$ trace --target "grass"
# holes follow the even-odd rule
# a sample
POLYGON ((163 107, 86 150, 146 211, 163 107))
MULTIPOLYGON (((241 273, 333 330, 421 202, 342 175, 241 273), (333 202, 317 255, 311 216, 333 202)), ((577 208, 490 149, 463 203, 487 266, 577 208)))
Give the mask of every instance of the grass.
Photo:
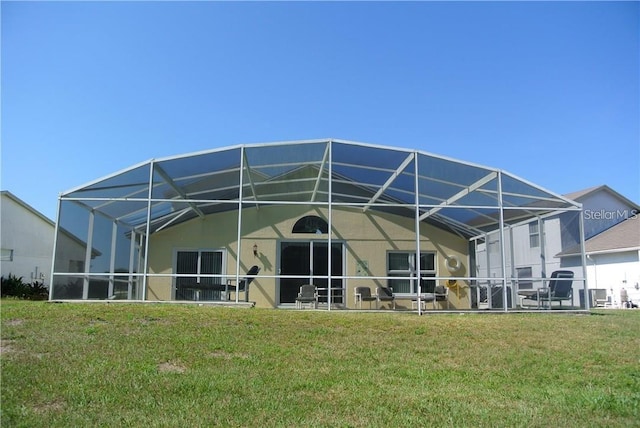
POLYGON ((444 426, 459 427, 640 426, 640 310, 609 310, 590 315, 550 314, 446 314, 419 316, 406 313, 379 313, 296 311, 177 305, 95 304, 64 304, 3 300, 1 308, 1 354, 2 382, 1 423, 3 427, 136 426, 156 427, 209 426, 338 426, 343 427, 444 426))

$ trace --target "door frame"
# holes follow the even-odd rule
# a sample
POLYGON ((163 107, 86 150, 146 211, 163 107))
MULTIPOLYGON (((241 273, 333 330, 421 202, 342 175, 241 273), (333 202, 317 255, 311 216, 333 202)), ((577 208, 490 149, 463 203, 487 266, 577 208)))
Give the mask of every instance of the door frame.
MULTIPOLYGON (((310 243, 309 260, 311 271, 308 277, 308 282, 304 283, 312 283, 314 277, 313 272, 313 266, 314 244, 323 244, 327 245, 330 243, 325 239, 278 239, 276 243, 276 263, 278 275, 275 286, 276 305, 286 307, 293 306, 296 302, 281 302, 281 280, 283 277, 281 276, 282 260, 282 245, 286 243, 310 243)), ((346 269, 346 265, 345 261, 346 257, 346 241, 342 240, 331 240, 331 245, 340 245, 340 255, 342 271, 339 275, 343 277, 345 276, 346 269)), ((346 305, 346 290, 347 286, 345 277, 339 280, 342 282, 342 298, 343 300, 341 304, 346 305)))
POLYGON ((227 270, 227 249, 223 247, 219 248, 210 248, 188 247, 173 247, 172 262, 171 295, 172 302, 176 300, 177 285, 176 282, 178 273, 177 272, 177 261, 179 252, 198 252, 198 272, 193 276, 198 276, 202 275, 200 271, 201 265, 201 253, 206 252, 218 252, 222 254, 221 268, 222 272, 218 275, 221 275, 220 281, 222 282, 226 281, 225 277, 227 270))

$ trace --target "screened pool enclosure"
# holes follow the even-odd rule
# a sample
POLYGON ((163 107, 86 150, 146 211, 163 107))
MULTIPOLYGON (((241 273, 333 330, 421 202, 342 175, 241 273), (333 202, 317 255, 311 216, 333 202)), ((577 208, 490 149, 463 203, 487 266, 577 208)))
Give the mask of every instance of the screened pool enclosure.
POLYGON ((241 145, 147 161, 60 194, 50 299, 167 301, 256 305, 275 308, 302 307, 299 294, 303 285, 313 292, 310 307, 328 309, 447 310, 588 310, 583 256, 567 261, 555 257, 564 249, 583 243, 581 205, 504 171, 418 151, 331 139, 241 145), (554 277, 565 271, 562 282, 554 277))

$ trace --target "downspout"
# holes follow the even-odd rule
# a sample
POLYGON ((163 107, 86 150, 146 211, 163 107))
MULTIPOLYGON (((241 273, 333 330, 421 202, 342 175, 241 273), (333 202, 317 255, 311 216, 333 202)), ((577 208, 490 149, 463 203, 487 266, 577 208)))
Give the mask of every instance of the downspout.
MULTIPOLYGON (((540 248, 541 277, 543 278, 547 278, 546 253, 546 239, 545 232, 544 223, 540 217, 538 217, 538 237, 540 248)), ((542 288, 549 288, 549 283, 544 279, 542 281, 542 288)), ((551 302, 549 299, 549 310, 551 310, 551 302)))
MULTIPOLYGON (((584 235, 584 219, 583 212, 581 207, 579 214, 579 225, 581 256, 582 269, 583 277, 583 291, 585 298, 585 308, 588 312, 590 309, 590 304, 588 296, 588 286, 586 266, 585 238, 584 235)), ((573 293, 572 295, 572 306, 573 304, 573 293)))
MULTIPOLYGON (((595 259, 593 258, 588 254, 586 254, 586 259, 591 261, 593 265, 594 269, 594 288, 596 289, 598 288, 597 283, 597 264, 595 259)), ((590 300, 587 296, 585 299, 586 300, 590 300)), ((591 296, 590 292, 589 294, 588 292, 588 296, 591 296)))
POLYGON ((598 285, 597 278, 598 280, 597 269, 597 264, 595 259, 590 256, 592 255, 586 254, 586 259, 592 262, 592 264, 594 268, 594 288, 598 289, 598 285))
MULTIPOLYGON (((545 227, 544 223, 540 217, 538 217, 538 233, 540 248, 541 278, 546 278, 547 277, 546 273, 547 269, 546 264, 546 242, 545 227)), ((543 287, 547 287, 546 286, 543 282, 543 287)))

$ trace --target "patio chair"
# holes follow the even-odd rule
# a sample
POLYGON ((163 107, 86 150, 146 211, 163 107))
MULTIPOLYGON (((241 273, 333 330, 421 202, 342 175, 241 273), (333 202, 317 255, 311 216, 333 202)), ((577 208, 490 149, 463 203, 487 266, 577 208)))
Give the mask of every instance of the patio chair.
POLYGON ((313 309, 317 309, 318 295, 317 290, 315 285, 311 284, 306 284, 301 286, 298 295, 295 300, 296 308, 301 309, 305 304, 309 304, 313 305, 313 309))
MULTIPOLYGON (((420 299, 421 309, 423 310, 427 309, 426 308, 427 303, 431 302, 435 302, 435 296, 433 293, 423 293, 420 295, 420 299)), ((418 296, 414 295, 411 300, 412 302, 412 309, 417 309, 418 301, 418 296)), ((434 304, 434 310, 435 308, 435 303, 434 304)))
POLYGON ((372 295, 369 287, 355 287, 355 301, 356 305, 361 309, 363 301, 369 301, 369 306, 371 309, 371 302, 377 300, 376 297, 372 295))
POLYGON ((449 287, 448 287, 444 285, 437 285, 435 288, 434 293, 435 297, 435 301, 446 301, 447 303, 447 309, 451 308, 450 307, 449 298, 449 287))
POLYGON ((574 274, 572 271, 562 270, 552 272, 548 287, 537 289, 536 294, 529 296, 530 299, 538 301, 538 305, 544 305, 544 302, 548 302, 550 308, 553 301, 559 302, 560 309, 562 306, 562 302, 565 300, 573 301, 572 286, 574 274))
MULTIPOLYGON (((420 299, 421 304, 424 311, 426 308, 426 303, 433 302, 434 309, 436 309, 436 302, 443 301, 447 301, 447 309, 449 309, 449 301, 448 296, 449 292, 449 288, 443 285, 436 285, 432 290, 421 294, 420 299)), ((412 299, 412 309, 416 309, 418 301, 417 296, 412 299)))
POLYGON ((396 307, 395 298, 391 289, 387 287, 383 287, 379 286, 381 287, 377 287, 376 296, 376 309, 378 309, 381 302, 391 302, 394 311, 396 307))
POLYGON ((231 279, 227 280, 227 287, 225 291, 228 300, 230 291, 234 291, 237 293, 241 292, 245 292, 245 302, 249 302, 249 286, 254 279, 260 271, 260 266, 255 265, 250 268, 245 277, 238 281, 237 287, 231 283, 235 280, 231 279), (230 287, 233 290, 229 290, 230 287))

